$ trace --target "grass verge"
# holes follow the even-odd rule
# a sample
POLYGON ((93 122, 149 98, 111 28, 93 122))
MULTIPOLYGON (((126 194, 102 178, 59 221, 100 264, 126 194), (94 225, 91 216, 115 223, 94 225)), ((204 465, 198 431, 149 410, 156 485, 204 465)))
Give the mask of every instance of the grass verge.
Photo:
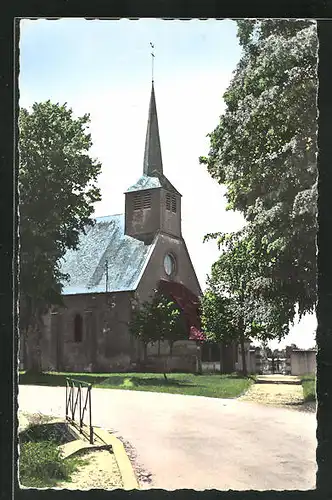
POLYGON ((60 481, 71 481, 71 474, 76 471, 79 467, 87 463, 87 459, 79 457, 69 457, 65 459, 62 456, 58 445, 73 439, 70 434, 66 431, 66 425, 57 423, 53 424, 49 423, 51 417, 39 414, 29 416, 30 425, 19 434, 20 449, 19 466, 20 482, 25 487, 41 488, 57 486, 60 481))
POLYGON ((236 374, 218 375, 219 374, 201 375, 174 373, 167 375, 168 380, 165 380, 162 373, 112 373, 108 374, 66 373, 59 373, 51 372, 34 375, 33 374, 21 372, 19 384, 58 386, 65 386, 65 377, 72 377, 90 383, 95 387, 102 388, 156 392, 223 398, 235 398, 243 394, 250 387, 254 380, 251 377, 245 378, 236 374))
POLYGON ((316 380, 315 374, 308 374, 301 376, 301 380, 303 391, 303 397, 305 402, 314 401, 316 401, 316 394, 315 390, 316 380))
POLYGON ((20 454, 19 463, 20 481, 23 486, 36 488, 53 487, 63 480, 70 481, 72 473, 80 466, 85 464, 86 460, 81 458, 75 457, 64 459, 62 458, 56 442, 48 441, 40 441, 38 442, 25 442, 20 445, 20 454))

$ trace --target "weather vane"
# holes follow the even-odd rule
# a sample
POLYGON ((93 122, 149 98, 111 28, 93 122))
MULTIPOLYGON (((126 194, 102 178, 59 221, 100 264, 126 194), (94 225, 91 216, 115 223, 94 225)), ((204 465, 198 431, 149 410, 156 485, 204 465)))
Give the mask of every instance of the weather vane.
POLYGON ((154 43, 153 45, 151 41, 150 44, 150 45, 152 49, 151 55, 152 57, 152 83, 154 80, 154 56, 155 58, 154 49, 154 43))

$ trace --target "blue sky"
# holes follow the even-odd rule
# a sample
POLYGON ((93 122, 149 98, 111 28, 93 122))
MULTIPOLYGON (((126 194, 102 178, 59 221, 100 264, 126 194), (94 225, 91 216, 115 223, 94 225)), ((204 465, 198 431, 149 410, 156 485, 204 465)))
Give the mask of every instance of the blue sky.
MULTIPOLYGON (((212 263, 218 258, 216 242, 203 243, 203 236, 208 232, 237 230, 243 223, 242 215, 225 211, 224 188, 216 183, 198 162, 199 156, 208 154, 209 141, 206 135, 214 129, 224 108, 222 96, 228 85, 241 54, 236 35, 236 23, 230 20, 195 20, 181 21, 153 19, 133 20, 95 20, 73 19, 47 20, 21 20, 19 91, 21 106, 28 107, 34 102, 49 99, 53 102, 67 103, 78 116, 90 112, 91 118, 90 130, 94 145, 91 154, 102 162, 103 167, 99 182, 103 200, 95 205, 95 216, 124 212, 124 191, 140 177, 142 171, 144 146, 151 81, 151 57, 150 40, 155 46, 154 77, 164 169, 165 174, 183 196, 182 205, 182 221, 183 233, 202 288, 212 263)), ((313 344, 312 335, 304 334, 315 329, 315 318, 309 318, 294 329, 290 341, 306 347, 313 344)))

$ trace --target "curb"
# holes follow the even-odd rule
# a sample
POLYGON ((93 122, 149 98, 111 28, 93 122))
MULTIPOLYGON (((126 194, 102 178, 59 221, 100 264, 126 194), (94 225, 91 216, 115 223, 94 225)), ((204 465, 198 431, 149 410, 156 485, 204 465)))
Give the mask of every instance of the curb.
POLYGON ((111 445, 121 474, 125 490, 139 489, 139 485, 137 480, 131 463, 123 445, 121 441, 113 435, 103 429, 99 428, 94 428, 94 435, 96 436, 107 445, 111 445))
POLYGON ((78 430, 74 426, 67 422, 69 429, 77 438, 77 440, 67 444, 68 450, 64 452, 66 457, 76 454, 83 450, 97 450, 110 449, 113 451, 122 479, 124 487, 123 489, 127 490, 140 489, 139 485, 134 472, 132 465, 121 441, 113 435, 101 428, 93 427, 94 437, 103 444, 97 445, 92 445, 89 443, 84 442, 84 435, 80 434, 78 430))

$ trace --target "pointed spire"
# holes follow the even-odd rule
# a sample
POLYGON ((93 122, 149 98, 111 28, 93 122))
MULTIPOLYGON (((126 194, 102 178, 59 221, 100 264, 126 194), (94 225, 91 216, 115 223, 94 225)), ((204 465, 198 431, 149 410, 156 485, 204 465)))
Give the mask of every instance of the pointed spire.
POLYGON ((158 123, 154 87, 154 83, 152 79, 152 85, 149 109, 148 121, 146 137, 144 158, 143 171, 144 175, 153 176, 154 171, 157 174, 163 174, 163 170, 162 161, 160 141, 158 123))

